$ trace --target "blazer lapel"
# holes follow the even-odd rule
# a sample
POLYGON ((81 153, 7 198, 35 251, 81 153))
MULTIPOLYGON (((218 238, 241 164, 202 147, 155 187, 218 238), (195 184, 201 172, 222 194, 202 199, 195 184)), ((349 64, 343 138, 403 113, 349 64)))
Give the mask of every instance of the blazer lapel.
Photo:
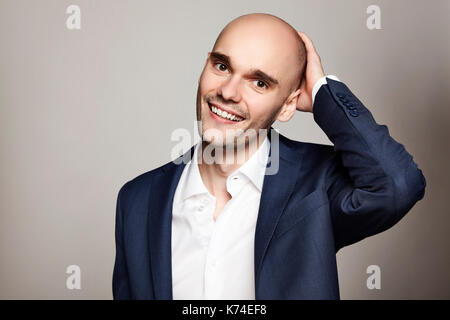
MULTIPOLYGON (((171 244, 172 218, 172 206, 176 188, 186 163, 184 161, 179 164, 172 162, 163 167, 161 172, 154 177, 152 181, 151 191, 149 205, 149 223, 148 227, 149 233, 150 256, 154 293, 155 300, 173 300, 172 281, 171 244)), ((178 159, 186 159, 190 152, 191 159, 193 154, 195 145, 178 159)))
POLYGON ((303 153, 293 151, 289 146, 289 139, 279 134, 271 127, 268 136, 271 142, 270 148, 269 159, 266 170, 275 161, 279 161, 279 168, 277 173, 273 175, 265 175, 262 191, 255 233, 255 249, 254 253, 255 281, 255 288, 258 289, 259 277, 263 259, 270 241, 272 237, 279 218, 287 204, 290 196, 294 189, 295 183, 300 169, 303 153))

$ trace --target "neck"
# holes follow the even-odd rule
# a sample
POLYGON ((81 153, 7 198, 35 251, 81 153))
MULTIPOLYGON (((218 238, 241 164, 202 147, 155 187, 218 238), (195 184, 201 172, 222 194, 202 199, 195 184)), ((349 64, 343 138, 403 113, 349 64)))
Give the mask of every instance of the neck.
POLYGON ((201 149, 199 149, 198 162, 199 171, 204 184, 208 190, 213 196, 217 196, 218 193, 226 193, 226 180, 228 176, 240 168, 244 163, 248 161, 253 154, 258 150, 264 141, 264 137, 257 136, 256 138, 246 142, 244 146, 236 148, 230 148, 219 146, 213 146, 204 141, 202 141, 201 149))

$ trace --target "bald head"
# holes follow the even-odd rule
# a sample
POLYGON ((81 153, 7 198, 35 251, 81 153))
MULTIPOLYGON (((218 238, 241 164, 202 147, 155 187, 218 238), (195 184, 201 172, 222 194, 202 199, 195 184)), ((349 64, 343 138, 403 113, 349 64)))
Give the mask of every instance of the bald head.
POLYGON ((253 13, 238 17, 226 25, 220 33, 215 42, 213 47, 213 51, 219 48, 224 44, 228 44, 232 41, 239 41, 243 44, 247 44, 247 48, 250 46, 255 49, 255 56, 267 55, 267 59, 274 59, 282 63, 286 64, 288 76, 288 82, 289 91, 296 90, 300 85, 301 79, 303 75, 306 63, 306 51, 305 46, 301 38, 292 26, 282 19, 273 15, 262 13, 253 13))

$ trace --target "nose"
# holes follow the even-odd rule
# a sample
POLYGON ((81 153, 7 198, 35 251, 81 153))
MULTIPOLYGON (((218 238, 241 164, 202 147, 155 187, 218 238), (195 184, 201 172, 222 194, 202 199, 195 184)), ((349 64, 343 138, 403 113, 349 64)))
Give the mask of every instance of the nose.
POLYGON ((224 100, 230 100, 235 102, 239 102, 241 98, 240 89, 240 80, 237 76, 233 77, 234 76, 230 77, 219 86, 217 94, 222 96, 224 100))

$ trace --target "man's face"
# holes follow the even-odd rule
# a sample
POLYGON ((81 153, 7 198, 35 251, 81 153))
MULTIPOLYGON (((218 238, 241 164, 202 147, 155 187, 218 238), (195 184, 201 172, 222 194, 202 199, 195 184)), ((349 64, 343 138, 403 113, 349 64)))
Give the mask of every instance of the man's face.
POLYGON ((202 73, 200 77, 197 95, 197 120, 201 122, 201 135, 204 140, 218 146, 225 146, 226 142, 234 144, 233 140, 214 141, 204 133, 208 131, 218 133, 225 139, 242 136, 250 129, 254 129, 257 133, 259 129, 268 129, 275 120, 288 121, 284 117, 279 115, 282 108, 291 92, 293 83, 296 79, 298 62, 293 52, 292 35, 281 29, 266 24, 242 23, 225 31, 208 56, 202 73))

